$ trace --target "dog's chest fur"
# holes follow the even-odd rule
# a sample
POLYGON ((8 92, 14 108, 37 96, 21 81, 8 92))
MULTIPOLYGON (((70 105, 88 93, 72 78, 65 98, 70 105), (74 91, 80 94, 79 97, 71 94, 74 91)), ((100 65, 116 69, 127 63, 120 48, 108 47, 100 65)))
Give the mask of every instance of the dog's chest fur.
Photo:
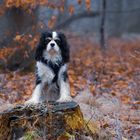
POLYGON ((53 82, 56 76, 56 75, 55 71, 48 66, 41 62, 37 62, 37 74, 39 77, 41 81, 44 86, 42 90, 42 100, 44 100, 44 99, 48 101, 56 101, 59 97, 60 96, 59 93, 59 89, 56 82, 55 83, 53 82))
POLYGON ((41 62, 37 62, 37 73, 39 77, 40 77, 42 82, 45 83, 47 82, 49 85, 51 83, 55 76, 55 75, 52 69, 46 65, 41 62))

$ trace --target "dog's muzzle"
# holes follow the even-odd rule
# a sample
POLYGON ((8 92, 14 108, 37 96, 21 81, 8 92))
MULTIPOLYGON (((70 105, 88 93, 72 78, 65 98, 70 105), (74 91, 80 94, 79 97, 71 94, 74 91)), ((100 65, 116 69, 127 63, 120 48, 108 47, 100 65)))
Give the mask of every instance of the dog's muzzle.
POLYGON ((58 52, 53 48, 52 48, 47 52, 52 56, 53 56, 57 54, 58 52))

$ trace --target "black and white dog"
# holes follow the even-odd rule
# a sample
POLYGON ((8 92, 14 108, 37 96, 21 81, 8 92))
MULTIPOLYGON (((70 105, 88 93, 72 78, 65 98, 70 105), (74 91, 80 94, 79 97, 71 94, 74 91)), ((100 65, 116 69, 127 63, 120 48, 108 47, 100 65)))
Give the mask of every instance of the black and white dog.
POLYGON ((42 33, 39 44, 37 47, 35 54, 36 64, 36 86, 33 92, 32 96, 26 103, 32 104, 41 102, 45 100, 48 101, 52 101, 65 102, 73 100, 70 94, 70 89, 68 77, 67 72, 67 67, 69 60, 69 48, 65 35, 62 33, 57 32, 53 31, 50 31, 42 33))

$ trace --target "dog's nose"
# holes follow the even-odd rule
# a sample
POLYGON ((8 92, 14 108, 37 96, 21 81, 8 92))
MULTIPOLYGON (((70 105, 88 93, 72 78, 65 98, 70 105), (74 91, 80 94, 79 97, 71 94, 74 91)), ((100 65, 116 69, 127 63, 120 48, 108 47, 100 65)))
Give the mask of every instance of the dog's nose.
POLYGON ((50 44, 52 48, 56 45, 53 43, 50 44))

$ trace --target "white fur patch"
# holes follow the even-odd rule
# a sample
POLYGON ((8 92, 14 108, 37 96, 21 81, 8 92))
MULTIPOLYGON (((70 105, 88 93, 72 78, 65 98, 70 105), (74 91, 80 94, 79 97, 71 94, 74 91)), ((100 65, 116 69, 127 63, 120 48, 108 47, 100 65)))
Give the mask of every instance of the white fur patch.
POLYGON ((59 72, 59 76, 58 74, 59 79, 61 79, 62 75, 66 70, 67 72, 67 64, 65 64, 60 68, 59 72))
POLYGON ((71 95, 70 94, 70 88, 69 83, 67 80, 66 82, 61 79, 60 82, 60 99, 59 97, 58 102, 65 102, 73 100, 72 99, 71 95))
POLYGON ((47 52, 49 51, 44 51, 43 54, 44 58, 48 60, 49 61, 50 61, 55 64, 59 64, 57 63, 62 61, 62 57, 60 53, 60 52, 55 55, 56 56, 52 56, 47 52))
POLYGON ((43 88, 42 84, 38 84, 35 88, 33 92, 32 96, 29 100, 24 103, 27 104, 35 104, 40 102, 40 100, 42 93, 42 88, 43 88))
POLYGON ((67 72, 67 64, 66 64, 62 66, 59 72, 58 78, 59 78, 60 93, 60 99, 59 97, 58 102, 65 102, 73 100, 72 99, 70 94, 70 90, 69 81, 67 80, 68 81, 64 81, 63 76, 63 74, 66 70, 67 72))
POLYGON ((53 31, 52 33, 52 37, 53 39, 57 38, 58 35, 57 32, 53 31))
POLYGON ((46 83, 46 82, 50 84, 55 75, 53 71, 52 72, 51 68, 45 65, 41 62, 37 62, 38 72, 38 74, 41 79, 42 83, 46 83))

